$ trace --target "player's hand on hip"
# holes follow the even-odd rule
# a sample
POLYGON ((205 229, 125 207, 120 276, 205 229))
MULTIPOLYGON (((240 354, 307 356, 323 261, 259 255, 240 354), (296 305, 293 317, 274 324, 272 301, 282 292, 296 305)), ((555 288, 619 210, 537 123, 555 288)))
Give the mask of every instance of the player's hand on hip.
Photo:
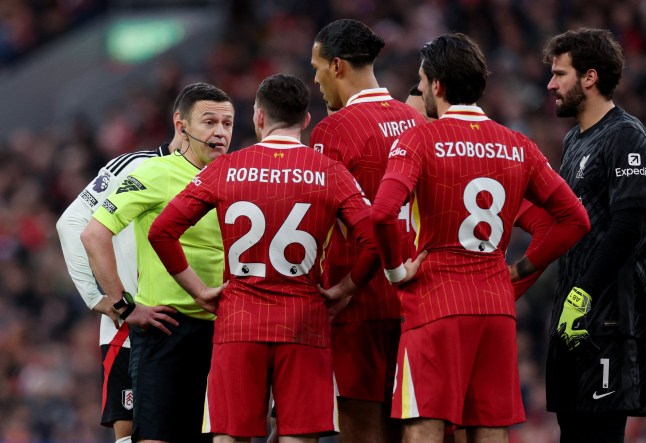
POLYGON ((408 282, 414 278, 421 265, 423 261, 428 255, 428 251, 423 249, 415 259, 409 258, 404 264, 406 271, 406 277, 402 280, 396 283, 399 285, 408 282))
POLYGON ((169 315, 177 312, 176 310, 168 306, 147 306, 140 304, 136 304, 135 308, 125 321, 130 325, 134 325, 146 330, 152 327, 158 328, 167 335, 171 335, 171 332, 164 323, 167 323, 176 327, 180 324, 178 321, 169 315))
POLYGON ((581 288, 573 287, 564 302, 561 314, 558 322, 557 333, 571 351, 576 349, 580 349, 582 344, 586 344, 590 342, 590 335, 585 327, 586 321, 585 315, 591 310, 591 298, 589 294, 581 288))
POLYGON ((220 286, 215 288, 205 287, 195 299, 196 303, 203 309, 214 314, 216 314, 220 296, 221 296, 223 290, 227 287, 229 282, 228 281, 220 286))
POLYGON ((327 289, 323 289, 319 284, 318 288, 319 292, 327 301, 326 304, 328 311, 328 315, 332 318, 345 308, 350 302, 353 296, 359 288, 352 280, 349 273, 337 284, 327 289))

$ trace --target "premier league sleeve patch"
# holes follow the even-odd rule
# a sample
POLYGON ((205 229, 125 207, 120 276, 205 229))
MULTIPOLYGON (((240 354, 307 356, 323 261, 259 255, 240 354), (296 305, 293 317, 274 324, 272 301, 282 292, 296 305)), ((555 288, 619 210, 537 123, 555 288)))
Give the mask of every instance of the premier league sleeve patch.
POLYGON ((108 188, 109 182, 109 175, 106 173, 103 174, 98 176, 93 183, 92 188, 92 190, 96 192, 96 193, 100 193, 104 191, 108 188))

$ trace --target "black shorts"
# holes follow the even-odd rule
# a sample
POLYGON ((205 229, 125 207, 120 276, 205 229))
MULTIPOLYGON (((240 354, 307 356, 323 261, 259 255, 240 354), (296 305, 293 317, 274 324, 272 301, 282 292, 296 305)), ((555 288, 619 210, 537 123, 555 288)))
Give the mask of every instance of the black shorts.
POLYGON ((178 327, 166 324, 172 335, 168 336, 158 329, 152 327, 145 332, 137 327, 130 328, 131 350, 130 372, 133 378, 134 402, 134 416, 132 441, 143 439, 168 441, 173 443, 188 442, 211 442, 211 435, 201 433, 206 395, 206 385, 212 351, 213 321, 195 319, 178 313, 170 315, 179 321, 178 327))
POLYGON ((582 345, 580 350, 569 351, 559 337, 553 334, 550 339, 546 369, 547 410, 559 413, 584 413, 589 414, 619 412, 630 415, 641 407, 640 384, 639 339, 618 335, 593 336, 597 349, 582 345))
POLYGON ((625 429, 627 421, 627 415, 618 413, 601 413, 591 414, 569 413, 557 413, 557 418, 561 432, 560 443, 624 443, 625 429))
POLYGON ((119 345, 101 345, 103 367, 102 376, 102 406, 101 425, 108 427, 112 427, 115 421, 125 420, 131 421, 133 417, 133 402, 132 383, 129 372, 130 349, 119 345))

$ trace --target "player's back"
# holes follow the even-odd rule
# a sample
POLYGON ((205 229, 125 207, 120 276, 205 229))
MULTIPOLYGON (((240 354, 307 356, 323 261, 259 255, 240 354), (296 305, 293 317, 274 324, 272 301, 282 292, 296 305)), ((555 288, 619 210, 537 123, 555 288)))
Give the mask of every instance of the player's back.
POLYGON ((331 158, 341 161, 358 181, 369 200, 373 201, 386 168, 388 156, 392 143, 408 129, 426 123, 422 115, 410 106, 391 98, 387 92, 381 93, 386 99, 376 94, 359 94, 354 101, 350 101, 347 106, 322 120, 313 131, 310 144, 318 151, 331 158))
POLYGON ((531 176, 546 166, 546 160, 535 145, 523 135, 510 130, 488 119, 483 114, 479 120, 445 118, 412 130, 402 138, 390 153, 391 160, 386 177, 401 174, 407 177, 417 177, 413 206, 418 234, 417 250, 428 250, 429 254, 415 280, 403 289, 403 301, 411 293, 416 294, 408 300, 412 309, 408 309, 408 327, 448 315, 461 314, 515 314, 513 293, 504 256, 508 245, 515 216, 526 192, 530 194, 539 192, 540 180, 531 176))
MULTIPOLYGON (((425 119, 417 110, 392 98, 384 87, 362 91, 350 99, 344 108, 327 117, 316 126, 312 133, 310 144, 318 151, 331 158, 341 161, 358 181, 369 200, 373 201, 386 168, 388 157, 392 144, 408 129, 426 123, 425 119)), ((351 304, 334 318, 334 323, 390 318, 400 318, 400 306, 395 289, 380 272, 369 284, 355 295, 351 304)), ((325 271, 324 280, 327 287, 339 282, 354 263, 360 251, 347 237, 345 227, 337 226, 330 241, 328 253, 329 258, 324 265, 325 271)), ((410 209, 407 203, 401 210, 401 225, 403 252, 407 257, 412 255, 412 233, 410 221, 410 209)))
MULTIPOLYGON (((526 161, 527 139, 490 120, 475 123, 452 119, 443 119, 423 130, 434 144, 425 150, 422 162, 423 171, 417 189, 417 202, 420 208, 421 228, 419 249, 453 249, 459 252, 490 253, 503 254, 506 250, 515 216, 522 200, 529 177, 526 161)), ((401 145, 394 148, 390 155, 397 155, 398 149, 407 149, 401 145)))
POLYGON ((216 339, 223 341, 243 340, 299 342, 319 346, 325 346, 329 324, 323 298, 318 292, 316 284, 320 284, 320 253, 341 207, 346 219, 368 210, 354 179, 342 165, 298 143, 286 144, 261 143, 222 157, 213 168, 207 168, 199 177, 217 188, 217 207, 226 253, 229 284, 221 299, 216 326, 216 339))

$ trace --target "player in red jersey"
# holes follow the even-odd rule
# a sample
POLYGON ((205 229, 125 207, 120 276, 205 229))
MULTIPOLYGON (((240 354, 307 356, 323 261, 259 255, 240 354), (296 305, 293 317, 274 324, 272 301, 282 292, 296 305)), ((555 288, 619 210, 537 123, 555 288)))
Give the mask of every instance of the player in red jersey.
POLYGON ((409 89, 409 93, 405 101, 406 104, 414 108, 424 116, 427 121, 434 121, 435 119, 427 116, 425 107, 421 92, 418 88, 418 82, 409 89))
MULTIPOLYGON (((320 122, 312 131, 310 145, 330 158, 341 161, 356 178, 370 201, 374 199, 386 166, 390 146, 406 129, 425 123, 424 116, 411 107, 392 98, 386 88, 380 88, 373 71, 374 62, 385 42, 364 24, 355 20, 344 19, 330 23, 319 32, 313 44, 311 63, 316 72, 315 81, 319 86, 329 109, 337 111, 320 122)), ((332 332, 335 377, 338 385, 341 438, 342 442, 385 441, 387 433, 395 433, 394 439, 399 440, 398 432, 387 432, 390 403, 400 325, 400 304, 394 287, 389 284, 380 272, 364 290, 358 292, 347 307, 334 318, 332 332)), ((335 228, 324 263, 324 281, 334 283, 348 273, 360 252, 347 238, 346 227, 340 224, 335 228)), ((407 205, 401 209, 403 238, 401 242, 412 246, 412 230, 409 221, 410 209, 407 205)))
POLYGON ((331 299, 340 299, 368 281, 378 269, 379 263, 372 237, 368 206, 356 181, 341 163, 332 160, 299 143, 301 132, 308 122, 309 91, 302 81, 292 76, 278 74, 267 78, 259 86, 254 107, 254 123, 259 143, 225 156, 202 171, 188 187, 173 200, 152 226, 149 238, 169 271, 188 292, 211 309, 217 304, 212 365, 208 383, 208 430, 216 435, 216 441, 248 440, 265 435, 267 404, 270 386, 275 402, 279 437, 288 436, 297 441, 315 442, 320 434, 336 430, 335 396, 330 345, 330 324, 324 298, 317 288, 321 280, 320 258, 324 244, 337 217, 342 219, 364 250, 351 271, 339 284, 324 293, 331 299), (177 240, 185 229, 216 207, 226 253, 226 270, 229 280, 225 288, 207 288, 187 264, 177 240))
POLYGON ((442 442, 446 422, 466 428, 473 442, 507 442, 508 426, 525 420, 520 393, 517 358, 514 293, 505 256, 513 224, 524 197, 547 211, 556 221, 538 248, 534 248, 513 266, 517 278, 524 278, 561 254, 590 229, 587 214, 570 189, 550 166, 535 144, 526 137, 491 121, 475 103, 483 94, 487 76, 486 62, 478 46, 462 34, 446 34, 425 45, 421 52, 420 85, 428 115, 440 120, 408 130, 392 147, 387 169, 373 206, 372 216, 378 248, 389 280, 399 284, 403 318, 392 416, 404 419, 404 441, 442 442), (418 270, 403 263, 397 220, 401 203, 413 195, 418 250, 429 251, 418 270))

